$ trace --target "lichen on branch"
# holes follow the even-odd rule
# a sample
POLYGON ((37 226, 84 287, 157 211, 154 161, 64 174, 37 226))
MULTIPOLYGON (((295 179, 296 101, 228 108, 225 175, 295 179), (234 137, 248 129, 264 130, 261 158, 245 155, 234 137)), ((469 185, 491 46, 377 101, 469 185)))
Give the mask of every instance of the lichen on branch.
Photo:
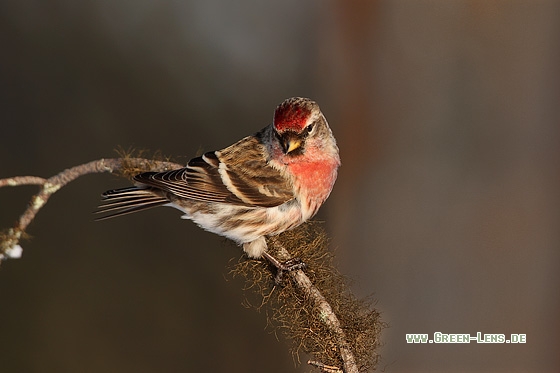
POLYGON ((270 253, 280 259, 284 259, 278 249, 288 251, 290 256, 299 258, 308 265, 304 272, 312 285, 329 306, 330 310, 319 303, 317 296, 309 293, 309 289, 296 282, 297 271, 290 274, 291 279, 285 279, 282 286, 275 286, 270 266, 265 262, 244 257, 232 265, 231 272, 233 276, 242 276, 245 280, 248 293, 246 304, 258 309, 266 311, 270 327, 284 333, 291 342, 294 358, 299 361, 301 352, 309 354, 316 360, 331 367, 344 367, 341 345, 346 344, 360 373, 374 368, 378 358, 376 350, 380 342, 380 333, 385 325, 381 320, 379 314, 372 306, 372 301, 358 299, 349 291, 348 280, 334 267, 334 254, 328 249, 328 238, 321 222, 308 222, 294 229, 268 239, 270 253), (340 331, 334 330, 328 319, 333 316, 338 320, 340 331))

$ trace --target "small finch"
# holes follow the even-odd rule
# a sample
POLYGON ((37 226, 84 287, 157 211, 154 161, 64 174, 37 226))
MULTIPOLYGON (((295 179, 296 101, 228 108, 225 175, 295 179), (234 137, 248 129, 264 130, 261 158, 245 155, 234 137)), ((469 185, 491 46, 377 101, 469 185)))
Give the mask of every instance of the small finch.
POLYGON ((98 212, 110 214, 99 219, 122 215, 158 206, 172 206, 184 212, 183 218, 191 220, 204 229, 226 237, 243 246, 245 253, 252 258, 266 257, 280 269, 284 266, 266 252, 267 247, 265 237, 275 235, 298 226, 315 215, 330 193, 335 182, 340 161, 338 147, 326 120, 317 103, 309 99, 296 97, 287 99, 276 108, 272 124, 222 150, 208 152, 199 157, 191 159, 184 168, 163 172, 144 172, 133 177, 136 186, 108 191, 103 194, 105 202, 98 212))

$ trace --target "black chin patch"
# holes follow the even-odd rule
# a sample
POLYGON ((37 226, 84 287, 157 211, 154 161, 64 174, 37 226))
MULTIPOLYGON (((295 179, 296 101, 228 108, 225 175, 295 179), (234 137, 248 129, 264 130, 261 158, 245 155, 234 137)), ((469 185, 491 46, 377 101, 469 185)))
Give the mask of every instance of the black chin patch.
POLYGON ((295 156, 303 154, 304 151, 305 139, 306 136, 301 136, 303 135, 294 131, 287 131, 281 134, 276 133, 278 139, 283 150, 284 154, 291 156, 295 156), (297 141, 301 144, 299 147, 289 152, 288 151, 291 141, 297 141))

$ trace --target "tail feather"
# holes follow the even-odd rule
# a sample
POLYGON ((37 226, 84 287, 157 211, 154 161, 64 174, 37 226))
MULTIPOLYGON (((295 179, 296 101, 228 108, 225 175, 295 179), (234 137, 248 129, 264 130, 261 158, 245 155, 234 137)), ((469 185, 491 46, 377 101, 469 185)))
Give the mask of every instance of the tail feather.
POLYGON ((108 214, 94 219, 97 221, 124 215, 164 205, 169 203, 168 199, 155 193, 152 188, 133 187, 121 188, 123 189, 110 190, 102 194, 104 201, 98 208, 95 214, 108 214))

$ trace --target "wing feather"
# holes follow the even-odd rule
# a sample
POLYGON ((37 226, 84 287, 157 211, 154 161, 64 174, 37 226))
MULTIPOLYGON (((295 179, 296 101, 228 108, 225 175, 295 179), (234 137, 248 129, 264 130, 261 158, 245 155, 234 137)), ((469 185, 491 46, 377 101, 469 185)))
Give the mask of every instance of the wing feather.
POLYGON ((191 159, 185 168, 164 172, 147 172, 135 176, 134 180, 142 184, 168 192, 177 197, 206 202, 220 202, 248 206, 274 207, 294 198, 291 184, 279 171, 269 165, 265 156, 265 148, 257 136, 250 136, 220 151, 205 153, 203 156, 191 159))
POLYGON ((112 190, 103 193, 104 202, 95 213, 98 214, 107 214, 97 218, 94 220, 102 220, 131 213, 167 204, 170 201, 166 198, 153 192, 150 188, 129 187, 120 189, 112 190))

